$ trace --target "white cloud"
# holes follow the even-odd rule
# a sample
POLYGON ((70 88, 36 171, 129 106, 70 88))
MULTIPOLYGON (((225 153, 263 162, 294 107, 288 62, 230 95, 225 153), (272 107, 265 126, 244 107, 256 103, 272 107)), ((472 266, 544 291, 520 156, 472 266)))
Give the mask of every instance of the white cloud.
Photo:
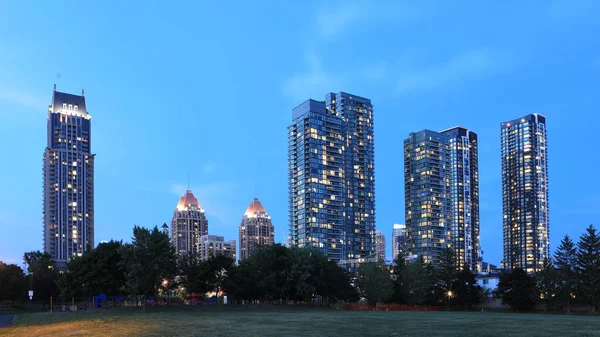
POLYGON ((2 101, 22 106, 26 108, 33 108, 40 111, 44 112, 49 102, 46 100, 41 99, 41 98, 30 93, 18 91, 18 90, 4 88, 0 88, 0 101, 2 101))
POLYGON ((427 68, 420 71, 403 73, 398 83, 398 89, 401 93, 405 93, 413 91, 423 91, 432 90, 447 86, 451 84, 455 85, 465 81, 487 76, 506 71, 512 69, 518 65, 516 61, 512 55, 501 52, 494 52, 484 49, 475 49, 459 55, 445 63, 427 68))
POLYGON ((339 35, 348 28, 347 27, 358 21, 368 7, 361 6, 359 3, 342 2, 334 6, 327 6, 320 8, 316 16, 316 24, 320 34, 324 38, 331 38, 339 35))
POLYGON ((284 94, 292 99, 297 103, 300 103, 309 98, 316 98, 321 99, 324 94, 328 92, 342 87, 343 81, 341 78, 323 69, 319 57, 313 52, 308 52, 306 55, 306 61, 308 64, 308 69, 305 73, 298 74, 290 78, 283 86, 283 90, 284 94))

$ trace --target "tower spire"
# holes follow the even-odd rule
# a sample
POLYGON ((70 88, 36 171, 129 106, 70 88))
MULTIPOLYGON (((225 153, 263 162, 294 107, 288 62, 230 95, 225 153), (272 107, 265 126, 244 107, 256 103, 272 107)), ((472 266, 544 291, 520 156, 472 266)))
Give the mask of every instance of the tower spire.
POLYGON ((190 176, 188 171, 187 189, 189 190, 190 188, 190 176))

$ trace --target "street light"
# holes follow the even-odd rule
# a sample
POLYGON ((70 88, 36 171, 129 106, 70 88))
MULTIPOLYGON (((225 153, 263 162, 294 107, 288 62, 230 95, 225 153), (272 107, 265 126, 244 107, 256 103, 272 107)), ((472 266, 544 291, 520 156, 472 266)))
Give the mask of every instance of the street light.
POLYGON ((450 307, 450 300, 453 295, 452 291, 450 289, 447 293, 448 297, 448 307, 450 307))
POLYGON ((167 303, 169 303, 170 302, 168 286, 168 280, 166 279, 164 279, 162 283, 162 284, 165 288, 165 290, 167 293, 167 303))

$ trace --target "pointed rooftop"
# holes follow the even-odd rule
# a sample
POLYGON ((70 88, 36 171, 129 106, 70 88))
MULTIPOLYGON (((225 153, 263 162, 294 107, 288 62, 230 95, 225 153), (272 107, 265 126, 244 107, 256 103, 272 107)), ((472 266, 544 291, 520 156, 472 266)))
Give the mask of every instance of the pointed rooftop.
POLYGON ((258 198, 254 198, 252 202, 248 207, 244 215, 245 216, 251 217, 256 216, 257 213, 262 213, 266 214, 266 210, 265 209, 260 202, 258 198))
POLYGON ((184 195, 180 199, 177 205, 177 210, 181 211, 186 210, 191 206, 198 209, 202 210, 202 209, 198 201, 193 194, 191 190, 188 189, 184 195))

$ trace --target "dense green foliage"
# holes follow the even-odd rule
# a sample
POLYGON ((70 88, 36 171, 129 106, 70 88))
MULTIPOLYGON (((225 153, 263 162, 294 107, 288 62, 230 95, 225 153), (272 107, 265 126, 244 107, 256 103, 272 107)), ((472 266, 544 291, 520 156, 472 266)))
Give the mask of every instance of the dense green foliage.
MULTIPOLYGON (((288 303, 302 303, 325 304, 339 301, 354 302, 362 299, 370 304, 389 303, 442 306, 457 309, 473 309, 485 292, 477 284, 474 273, 466 266, 457 266, 453 250, 446 249, 441 252, 439 265, 435 268, 421 259, 409 262, 399 257, 390 268, 382 263, 362 263, 355 274, 350 273, 331 261, 319 251, 305 248, 287 248, 278 244, 258 247, 250 257, 235 264, 234 260, 224 256, 215 256, 203 262, 197 252, 177 257, 169 238, 156 227, 148 229, 135 226, 131 244, 112 241, 87 250, 82 256, 75 256, 67 264, 67 270, 59 275, 49 254, 36 251, 23 254, 28 276, 17 266, 0 263, 0 301, 16 301, 26 299, 28 287, 34 290, 34 299, 48 303, 50 296, 55 297, 60 293, 64 299, 89 297, 104 294, 108 296, 123 295, 132 298, 142 296, 144 305, 149 297, 156 297, 175 290, 185 298, 194 292, 201 301, 206 293, 226 294, 233 302, 288 303)), ((567 235, 563 238, 552 259, 544 262, 544 268, 532 276, 519 269, 502 274, 495 294, 505 304, 519 311, 529 310, 539 303, 547 310, 558 309, 570 312, 572 304, 587 305, 595 312, 600 292, 600 235, 591 224, 576 245, 567 235)))
POLYGON ((350 284, 350 277, 343 269, 333 262, 328 260, 321 252, 303 248, 289 248, 276 244, 277 245, 258 247, 249 258, 240 261, 238 266, 232 267, 229 271, 223 289, 237 300, 271 302, 285 301, 304 302, 314 301, 318 302, 340 300, 344 301, 356 299, 356 292, 350 284))
POLYGON ((27 281, 23 270, 18 266, 14 264, 5 264, 0 260, 0 302, 7 300, 11 300, 14 306, 15 301, 24 299, 26 294, 27 286, 27 281))
POLYGON ((358 289, 361 295, 366 298, 369 304, 373 304, 382 303, 392 297, 395 288, 390 275, 390 270, 381 262, 371 262, 369 263, 364 263, 359 266, 356 283, 358 289))

